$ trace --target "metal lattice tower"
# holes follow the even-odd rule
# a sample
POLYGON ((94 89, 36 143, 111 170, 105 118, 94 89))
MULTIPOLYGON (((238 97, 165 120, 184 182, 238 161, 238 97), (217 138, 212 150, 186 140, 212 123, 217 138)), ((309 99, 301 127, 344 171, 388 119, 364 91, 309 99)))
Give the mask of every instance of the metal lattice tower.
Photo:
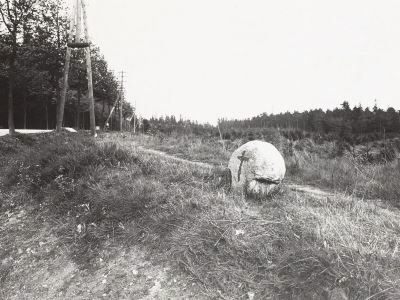
POLYGON ((88 31, 86 5, 86 0, 76 0, 71 14, 69 31, 65 61, 63 83, 59 104, 57 110, 57 123, 56 128, 57 132, 61 131, 64 113, 64 109, 65 105, 68 86, 68 79, 70 66, 71 54, 72 49, 85 48, 88 85, 88 93, 90 117, 90 125, 91 135, 96 136, 93 89, 92 72, 90 49, 90 41, 88 31))

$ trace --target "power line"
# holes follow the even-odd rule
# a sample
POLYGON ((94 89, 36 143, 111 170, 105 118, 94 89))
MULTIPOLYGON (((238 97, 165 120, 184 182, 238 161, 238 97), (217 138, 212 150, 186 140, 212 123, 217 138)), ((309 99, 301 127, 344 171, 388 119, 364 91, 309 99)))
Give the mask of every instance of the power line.
POLYGON ((123 127, 123 116, 122 112, 123 108, 123 101, 125 100, 124 79, 125 72, 122 70, 120 73, 120 90, 119 107, 120 131, 122 131, 123 127))

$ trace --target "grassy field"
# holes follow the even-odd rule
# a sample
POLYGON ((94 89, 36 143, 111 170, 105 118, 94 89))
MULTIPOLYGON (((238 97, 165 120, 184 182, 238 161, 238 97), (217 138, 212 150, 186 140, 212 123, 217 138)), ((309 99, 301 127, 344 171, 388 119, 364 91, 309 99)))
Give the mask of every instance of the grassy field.
MULTIPOLYGON (((226 144, 224 150, 218 140, 189 137, 158 137, 104 134, 95 140, 83 134, 64 133, 0 138, 0 222, 0 299, 165 299, 169 298, 217 299, 400 299, 400 259, 398 249, 400 241, 400 213, 390 200, 386 206, 354 196, 354 185, 360 182, 333 185, 340 179, 325 182, 320 178, 332 173, 331 168, 352 168, 348 165, 328 164, 329 158, 306 155, 304 151, 290 152, 283 141, 274 141, 286 156, 290 181, 303 182, 317 181, 322 186, 332 189, 333 195, 328 197, 294 191, 284 183, 279 193, 264 201, 245 200, 240 194, 229 194, 219 180, 219 175, 231 152, 240 142, 226 144), (212 168, 199 167, 143 151, 138 145, 157 149, 188 159, 213 164, 212 168), (353 189, 346 195, 339 193, 346 184, 353 189), (318 170, 320 175, 313 177, 318 170)), ((375 172, 374 180, 384 183, 383 173, 375 172)))
MULTIPOLYGON (((352 155, 348 152, 338 156, 338 145, 333 142, 326 142, 322 144, 316 144, 308 139, 295 142, 290 142, 279 135, 270 133, 262 138, 276 146, 284 156, 287 168, 286 181, 310 185, 329 190, 336 191, 366 199, 378 199, 400 208, 400 181, 398 177, 400 167, 397 161, 385 163, 368 163, 352 155)), ((160 150, 173 155, 195 161, 206 162, 215 166, 226 166, 231 153, 238 147, 247 141, 245 140, 225 141, 224 148, 218 138, 203 138, 195 136, 179 136, 175 135, 167 136, 134 136, 127 134, 121 139, 115 135, 104 134, 103 138, 109 141, 126 145, 127 141, 132 144, 138 144, 148 148, 160 150)))

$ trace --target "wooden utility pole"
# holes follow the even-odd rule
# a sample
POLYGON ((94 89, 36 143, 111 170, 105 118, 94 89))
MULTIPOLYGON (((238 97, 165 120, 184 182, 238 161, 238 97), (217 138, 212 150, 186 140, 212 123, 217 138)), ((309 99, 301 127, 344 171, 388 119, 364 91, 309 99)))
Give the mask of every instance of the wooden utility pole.
POLYGON ((92 136, 96 136, 95 120, 94 103, 91 62, 90 47, 90 41, 88 33, 87 15, 86 8, 86 0, 77 0, 74 4, 72 15, 71 14, 69 33, 65 61, 62 91, 57 108, 57 118, 56 131, 60 132, 62 128, 63 122, 64 111, 68 86, 68 80, 71 56, 71 50, 84 48, 86 56, 87 75, 88 83, 88 94, 90 117, 90 128, 92 136), (84 37, 82 40, 82 27, 84 30, 84 37), (75 40, 73 37, 75 33, 75 40))
MULTIPOLYGON (((124 89, 124 71, 120 71, 121 76, 120 87, 119 86, 117 97, 111 110, 110 111, 109 115, 104 124, 104 128, 107 128, 111 127, 108 123, 115 109, 116 114, 115 112, 116 117, 119 116, 119 130, 122 131, 123 129, 123 109, 124 89)), ((129 122, 131 119, 128 118, 129 122)), ((118 124, 117 127, 118 129, 118 124)))
MULTIPOLYGON (((88 96, 89 100, 90 120, 90 126, 91 134, 92 136, 96 136, 95 114, 94 105, 93 85, 92 72, 91 59, 90 48, 90 44, 85 48, 86 54, 87 73, 88 83, 88 96)), ((86 41, 89 41, 88 26, 87 18, 86 5, 85 0, 81 0, 83 11, 84 28, 85 36, 86 41)))
POLYGON ((135 103, 133 116, 134 120, 134 127, 133 131, 135 135, 136 133, 136 97, 135 99, 135 103))
POLYGON ((104 124, 104 128, 109 128, 109 123, 108 123, 110 118, 111 118, 113 112, 120 100, 121 95, 120 94, 119 92, 117 98, 117 99, 114 104, 111 110, 110 111, 109 115, 104 124))
POLYGON ((120 87, 121 89, 119 101, 119 113, 120 131, 124 130, 123 129, 123 116, 122 111, 123 107, 124 93, 124 71, 122 71, 121 74, 121 82, 120 87))

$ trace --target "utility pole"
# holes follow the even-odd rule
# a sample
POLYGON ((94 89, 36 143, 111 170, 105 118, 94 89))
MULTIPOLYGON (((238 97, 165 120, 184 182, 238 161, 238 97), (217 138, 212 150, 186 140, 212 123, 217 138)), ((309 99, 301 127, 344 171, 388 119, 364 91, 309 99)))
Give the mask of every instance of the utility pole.
POLYGON ((62 127, 66 97, 68 86, 68 79, 70 66, 71 52, 72 49, 79 49, 84 48, 86 56, 87 75, 88 85, 88 94, 90 118, 90 128, 92 136, 96 136, 95 123, 94 100, 93 92, 92 71, 90 49, 90 42, 88 32, 88 28, 86 6, 86 0, 76 0, 74 4, 72 15, 70 19, 70 24, 64 68, 63 85, 57 109, 57 118, 56 131, 60 132, 62 127), (82 27, 84 32, 84 36, 82 40, 82 27), (72 38, 75 33, 75 39, 72 38))
POLYGON ((116 100, 112 108, 109 113, 109 115, 104 124, 104 128, 107 128, 109 125, 109 123, 108 123, 116 107, 119 102, 120 97, 120 93, 119 92, 116 100))
POLYGON ((123 103, 125 95, 124 96, 125 91, 124 89, 125 77, 125 73, 126 72, 123 71, 119 72, 120 76, 120 80, 119 85, 117 99, 116 99, 112 108, 109 113, 109 115, 105 122, 104 126, 105 128, 108 126, 108 122, 110 119, 114 111, 115 111, 115 116, 119 116, 117 118, 119 117, 119 131, 123 131, 123 103))
POLYGON ((135 135, 136 133, 136 115, 137 111, 136 106, 137 108, 136 102, 136 98, 135 98, 134 113, 133 117, 134 119, 134 127, 133 131, 135 135))
POLYGON ((124 71, 121 71, 121 78, 120 89, 121 89, 119 101, 119 111, 120 131, 124 130, 123 129, 123 116, 122 112, 123 106, 124 97, 125 99, 124 94, 124 71))

